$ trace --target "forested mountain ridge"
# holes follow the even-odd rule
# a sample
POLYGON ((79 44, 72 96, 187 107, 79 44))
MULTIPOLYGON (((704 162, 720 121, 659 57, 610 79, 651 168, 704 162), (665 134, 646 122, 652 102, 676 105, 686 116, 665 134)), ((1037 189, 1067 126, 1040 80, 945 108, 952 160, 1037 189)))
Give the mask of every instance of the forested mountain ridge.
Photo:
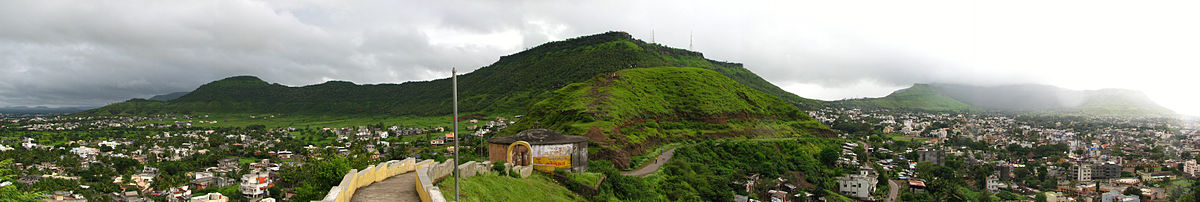
POLYGON ((1155 103, 1142 92, 1122 89, 1074 90, 1065 89, 1053 86, 1028 84, 1022 85, 979 86, 952 84, 914 84, 912 87, 896 91, 884 97, 833 101, 834 105, 846 106, 931 111, 979 111, 1058 114, 1071 114, 1101 116, 1172 116, 1174 112, 1155 103))
MULTIPOLYGON (((761 78, 738 64, 705 59, 701 53, 643 42, 624 32, 609 32, 600 34, 547 43, 525 51, 502 57, 495 63, 459 76, 460 112, 488 112, 525 113, 533 103, 546 97, 550 92, 569 84, 585 81, 595 76, 632 68, 671 66, 697 67, 716 71, 744 85, 780 98, 791 104, 807 108, 814 108, 824 103, 819 101, 803 98, 785 91, 761 78)), ((450 82, 448 78, 429 81, 406 82, 401 84, 379 84, 359 85, 342 81, 333 81, 315 85, 292 87, 269 83, 252 76, 236 76, 206 84, 179 98, 168 101, 136 99, 87 111, 82 114, 145 114, 168 113, 257 113, 443 115, 450 113, 450 82)))

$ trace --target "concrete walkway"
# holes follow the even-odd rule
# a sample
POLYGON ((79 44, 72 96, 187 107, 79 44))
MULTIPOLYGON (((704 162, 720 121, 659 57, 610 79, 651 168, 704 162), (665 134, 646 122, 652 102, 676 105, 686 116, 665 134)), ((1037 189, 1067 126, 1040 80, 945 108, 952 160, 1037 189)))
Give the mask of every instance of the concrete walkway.
POLYGON ((888 180, 889 186, 889 191, 888 198, 884 201, 887 202, 893 202, 897 200, 897 197, 900 185, 896 180, 888 180))
POLYGON ((650 174, 656 172, 659 168, 673 157, 676 148, 672 148, 665 151, 658 156, 657 161, 648 164, 641 168, 631 171, 620 172, 622 175, 631 176, 642 177, 650 174))
POLYGON ((416 191, 416 172, 409 172, 407 173, 391 177, 382 181, 374 183, 365 187, 360 188, 356 190, 351 200, 353 202, 397 201, 412 202, 420 201, 419 197, 416 191))

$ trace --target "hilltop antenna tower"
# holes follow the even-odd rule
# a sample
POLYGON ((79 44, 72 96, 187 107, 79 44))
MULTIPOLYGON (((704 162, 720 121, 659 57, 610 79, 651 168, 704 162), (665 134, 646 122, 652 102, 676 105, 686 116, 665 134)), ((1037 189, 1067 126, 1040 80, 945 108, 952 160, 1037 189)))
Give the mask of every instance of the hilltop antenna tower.
POLYGON ((689 46, 688 50, 693 50, 694 36, 694 31, 690 31, 689 34, 689 46))
POLYGON ((459 201, 459 184, 460 172, 458 167, 459 163, 459 158, 458 154, 459 150, 458 137, 458 117, 457 82, 457 77, 456 68, 452 67, 452 97, 453 101, 454 125, 453 123, 454 129, 453 133, 454 143, 454 166, 455 188, 455 202, 459 201))
POLYGON ((656 43, 655 38, 655 33, 653 29, 652 30, 652 44, 656 43))

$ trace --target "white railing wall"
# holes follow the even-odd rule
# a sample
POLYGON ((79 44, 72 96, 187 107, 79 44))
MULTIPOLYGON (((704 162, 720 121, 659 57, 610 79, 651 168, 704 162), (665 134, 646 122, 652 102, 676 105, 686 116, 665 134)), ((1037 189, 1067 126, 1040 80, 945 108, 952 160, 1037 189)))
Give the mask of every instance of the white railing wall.
MULTIPOLYGON (((440 190, 435 184, 452 175, 455 167, 452 161, 438 163, 432 160, 425 160, 418 162, 412 158, 402 160, 395 160, 369 166, 361 170, 353 169, 348 172, 337 186, 331 188, 329 192, 320 202, 349 202, 357 189, 361 188, 397 175, 416 171, 416 190, 420 199, 426 202, 442 202, 446 201, 440 190)), ((456 166, 460 169, 460 173, 464 178, 479 174, 491 172, 492 163, 488 161, 480 163, 472 161, 456 166)))

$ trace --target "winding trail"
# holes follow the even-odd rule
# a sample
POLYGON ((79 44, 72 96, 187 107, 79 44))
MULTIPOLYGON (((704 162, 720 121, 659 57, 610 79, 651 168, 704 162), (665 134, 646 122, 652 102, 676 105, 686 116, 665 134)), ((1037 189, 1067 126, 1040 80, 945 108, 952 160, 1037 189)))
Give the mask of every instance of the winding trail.
POLYGON ((641 168, 634 170, 621 172, 622 175, 630 176, 643 177, 658 171, 661 166, 667 162, 673 157, 676 147, 667 150, 663 152, 657 157, 657 161, 651 163, 646 165, 641 168))
POLYGON ((355 192, 351 199, 352 202, 364 202, 387 201, 401 201, 405 202, 412 201, 420 201, 419 197, 416 191, 416 172, 410 172, 403 174, 394 176, 386 179, 358 189, 355 192))
POLYGON ((888 198, 884 201, 887 202, 892 202, 896 201, 900 185, 896 180, 888 180, 889 186, 889 191, 888 198))

